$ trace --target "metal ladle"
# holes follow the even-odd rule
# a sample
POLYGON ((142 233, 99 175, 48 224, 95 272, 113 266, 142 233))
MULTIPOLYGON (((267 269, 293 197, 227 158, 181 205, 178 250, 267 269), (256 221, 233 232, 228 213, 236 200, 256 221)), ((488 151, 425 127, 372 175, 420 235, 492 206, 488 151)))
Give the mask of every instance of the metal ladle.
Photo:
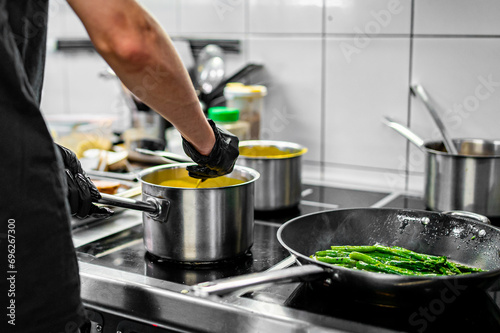
POLYGON ((207 44, 200 52, 197 59, 197 82, 202 93, 209 94, 214 90, 223 79, 225 74, 224 52, 220 46, 213 44, 207 44))
MULTIPOLYGON (((188 157, 184 157, 184 156, 169 152, 163 151, 153 151, 146 149, 140 148, 136 148, 135 150, 140 153, 144 154, 149 155, 160 157, 170 162, 170 161, 184 163, 193 163, 193 161, 188 157)), ((195 187, 196 188, 197 188, 207 179, 198 179, 197 183, 195 187)))
POLYGON ((150 155, 160 157, 168 160, 168 162, 190 163, 194 163, 193 162, 189 157, 187 157, 173 153, 164 151, 153 151, 148 149, 140 148, 136 148, 135 151, 146 155, 150 155))
POLYGON ((458 151, 455 145, 446 130, 443 123, 439 117, 428 96, 426 92, 422 86, 418 84, 416 84, 411 87, 413 94, 420 98, 424 104, 431 115, 435 123, 440 131, 443 138, 443 142, 448 153, 455 155, 458 155, 458 151))

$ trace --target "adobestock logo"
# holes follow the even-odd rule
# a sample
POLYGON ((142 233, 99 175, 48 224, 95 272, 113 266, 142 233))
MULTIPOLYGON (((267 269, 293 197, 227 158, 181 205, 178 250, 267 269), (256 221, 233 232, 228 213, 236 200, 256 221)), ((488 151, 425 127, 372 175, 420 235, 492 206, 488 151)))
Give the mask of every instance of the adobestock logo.
POLYGON ((284 131, 289 124, 296 118, 296 115, 288 111, 287 107, 283 106, 282 108, 273 108, 267 122, 265 127, 261 128, 260 135, 261 139, 266 140, 270 140, 274 138, 274 134, 276 134, 284 131))
POLYGON ((453 108, 447 111, 443 121, 448 124, 448 127, 452 129, 456 129, 462 126, 464 119, 466 119, 473 113, 478 110, 482 102, 488 100, 496 91, 500 85, 500 81, 494 81, 493 75, 490 74, 486 77, 482 76, 478 76, 477 79, 479 83, 475 88, 473 93, 464 98, 461 103, 454 103, 453 108))
POLYGON ((348 64, 351 63, 353 55, 361 53, 363 49, 369 46, 374 35, 380 34, 384 28, 387 28, 391 23, 394 16, 399 14, 404 10, 399 0, 390 0, 386 9, 382 9, 378 11, 370 11, 370 15, 373 19, 367 22, 362 29, 356 25, 353 29, 354 33, 356 34, 350 42, 344 42, 340 43, 340 48, 348 64))
POLYGON ((242 4, 243 4, 243 0, 213 0, 212 3, 220 20, 222 21, 225 19, 225 15, 228 13, 232 13, 236 8, 242 4))
POLYGON ((426 305, 428 306, 421 307, 415 312, 410 315, 408 321, 413 327, 418 327, 418 332, 422 333, 426 331, 430 323, 432 323, 446 310, 446 306, 454 302, 467 288, 467 286, 459 284, 457 278, 452 283, 446 280, 443 283, 447 286, 441 290, 439 297, 433 299, 426 305))

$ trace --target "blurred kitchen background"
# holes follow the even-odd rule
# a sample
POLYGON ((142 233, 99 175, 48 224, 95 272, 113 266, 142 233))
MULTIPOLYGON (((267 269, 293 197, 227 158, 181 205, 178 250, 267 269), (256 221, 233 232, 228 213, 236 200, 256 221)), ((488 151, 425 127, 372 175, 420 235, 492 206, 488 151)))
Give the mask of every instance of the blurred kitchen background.
MULTIPOLYGON (((152 13, 175 41, 191 41, 194 46, 198 40, 237 41, 237 51, 226 52, 226 73, 230 75, 248 63, 258 63, 264 66, 257 83, 264 84, 268 90, 264 105, 261 138, 295 142, 310 148, 303 158, 303 180, 310 183, 318 182, 354 188, 372 188, 421 193, 424 185, 424 154, 382 123, 382 116, 387 115, 409 126, 425 140, 440 139, 436 126, 420 101, 410 95, 409 85, 421 83, 436 103, 452 137, 467 137, 499 139, 500 107, 500 0, 203 0, 141 0, 142 4, 152 13)), ((115 118, 114 130, 124 130, 129 116, 119 81, 102 77, 108 67, 99 55, 85 47, 70 50, 56 47, 60 45, 77 45, 88 38, 84 28, 64 0, 51 0, 47 64, 41 110, 49 120, 109 117, 115 118)), ((181 49, 186 65, 192 65, 191 55, 181 49)))

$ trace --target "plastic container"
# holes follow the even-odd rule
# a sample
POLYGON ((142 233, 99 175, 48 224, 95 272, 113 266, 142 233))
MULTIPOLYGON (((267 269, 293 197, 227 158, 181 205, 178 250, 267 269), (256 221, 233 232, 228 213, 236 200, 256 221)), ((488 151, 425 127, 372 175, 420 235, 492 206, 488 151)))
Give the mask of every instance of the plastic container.
POLYGON ((224 95, 227 107, 239 109, 240 111, 240 120, 247 121, 250 125, 250 139, 255 140, 260 138, 260 128, 261 116, 263 108, 263 97, 267 95, 267 89, 265 86, 257 85, 245 85, 241 83, 228 83, 224 89, 224 95))
POLYGON ((235 108, 221 106, 219 107, 215 107, 209 108, 208 113, 208 118, 212 119, 218 126, 222 127, 238 137, 240 141, 243 140, 248 140, 250 137, 250 123, 246 121, 239 120, 240 115, 240 111, 235 108))

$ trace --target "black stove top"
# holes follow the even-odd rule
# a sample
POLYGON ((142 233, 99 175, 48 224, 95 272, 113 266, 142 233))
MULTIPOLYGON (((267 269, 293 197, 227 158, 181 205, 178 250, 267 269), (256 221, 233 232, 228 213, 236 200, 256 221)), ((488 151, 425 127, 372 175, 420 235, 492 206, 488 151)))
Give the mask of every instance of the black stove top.
POLYGON ((298 287, 290 297, 286 300, 285 305, 294 308, 374 326, 398 331, 411 332, 500 332, 500 308, 488 292, 478 291, 467 293, 461 293, 457 296, 451 293, 442 298, 439 294, 433 298, 415 299, 404 306, 388 306, 358 301, 349 291, 326 288, 310 283, 304 283, 298 287))
MULTIPOLYGON (((366 207, 385 207, 426 209, 421 198, 404 195, 399 195, 390 200, 390 193, 343 189, 320 186, 304 185, 303 200, 299 206, 285 211, 255 214, 254 244, 248 254, 234 260, 211 266, 187 266, 160 260, 146 252, 142 243, 142 226, 139 225, 77 248, 78 257, 80 261, 189 286, 203 282, 267 270, 287 258, 289 254, 278 242, 276 232, 280 225, 292 218, 311 213, 337 208, 366 207)), ((460 295, 451 300, 439 298, 410 301, 411 306, 401 307, 384 306, 358 302, 348 290, 338 290, 330 287, 326 289, 319 283, 298 283, 286 286, 272 286, 242 297, 250 298, 278 304, 291 308, 392 330, 414 332, 450 331, 454 329, 461 331, 500 331, 500 292, 489 292, 479 291, 460 295)))

